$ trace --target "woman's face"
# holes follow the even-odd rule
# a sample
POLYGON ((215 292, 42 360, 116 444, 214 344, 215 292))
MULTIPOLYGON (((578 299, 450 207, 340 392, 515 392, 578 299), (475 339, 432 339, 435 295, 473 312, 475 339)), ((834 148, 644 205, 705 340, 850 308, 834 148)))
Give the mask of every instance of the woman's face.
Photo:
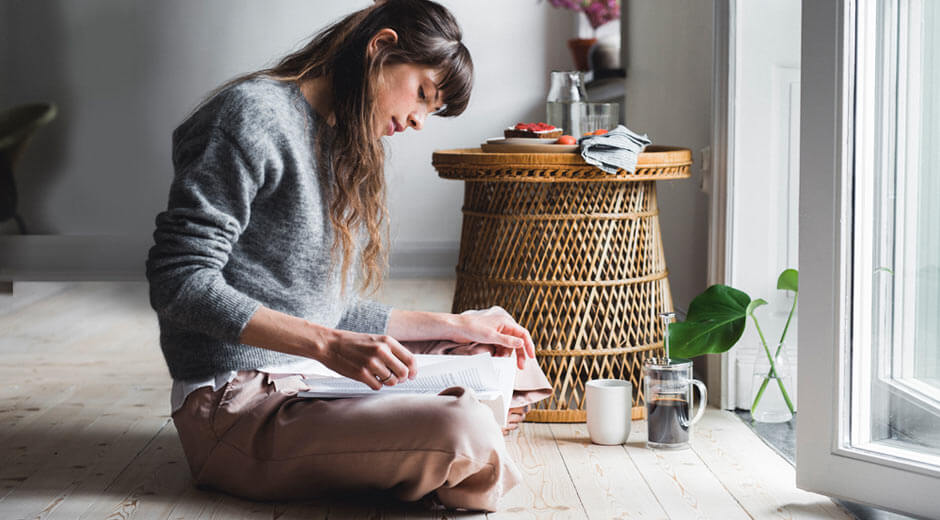
POLYGON ((383 135, 390 136, 409 127, 421 130, 428 115, 441 108, 441 92, 437 89, 435 79, 439 72, 429 67, 410 64, 385 65, 381 71, 378 84, 375 115, 378 138, 383 135))

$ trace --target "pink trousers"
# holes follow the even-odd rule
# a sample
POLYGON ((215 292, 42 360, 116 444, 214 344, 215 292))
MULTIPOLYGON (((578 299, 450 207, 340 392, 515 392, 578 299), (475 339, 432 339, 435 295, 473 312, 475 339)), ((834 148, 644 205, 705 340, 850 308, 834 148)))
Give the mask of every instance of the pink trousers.
MULTIPOLYGON (((363 490, 388 490, 404 501, 415 501, 434 491, 441 503, 452 508, 495 511, 503 494, 517 484, 521 476, 506 451, 504 436, 489 408, 459 386, 435 395, 386 395, 334 400, 299 398, 294 394, 304 386, 299 376, 293 382, 280 379, 276 388, 267 374, 246 370, 216 392, 207 386, 190 394, 173 419, 196 484, 256 500, 308 499, 336 492, 363 490)), ((529 361, 525 370, 519 372, 513 406, 532 403, 550 395, 550 385, 533 359, 529 361)), ((459 353, 462 347, 435 341, 412 351, 459 353)))

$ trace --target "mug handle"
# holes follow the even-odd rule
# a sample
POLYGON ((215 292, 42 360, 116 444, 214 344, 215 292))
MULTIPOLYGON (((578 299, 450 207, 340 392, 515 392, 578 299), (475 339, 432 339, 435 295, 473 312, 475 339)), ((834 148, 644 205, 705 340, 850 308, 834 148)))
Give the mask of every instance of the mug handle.
POLYGON ((688 424, 690 426, 696 423, 702 416, 704 414, 707 403, 707 389, 704 383, 696 379, 690 380, 690 384, 694 386, 699 390, 700 396, 700 401, 696 413, 688 424))

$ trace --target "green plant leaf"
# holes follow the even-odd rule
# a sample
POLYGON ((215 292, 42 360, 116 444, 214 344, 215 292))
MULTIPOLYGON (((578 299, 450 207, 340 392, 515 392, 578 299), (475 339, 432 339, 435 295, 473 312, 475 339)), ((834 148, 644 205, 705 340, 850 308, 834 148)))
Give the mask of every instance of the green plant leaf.
POLYGON ((727 351, 739 340, 745 328, 747 312, 751 299, 746 293, 728 286, 718 284, 710 287, 693 299, 689 306, 687 318, 684 322, 671 323, 669 327, 670 357, 689 358, 708 353, 719 353, 727 351))
POLYGON ((747 306, 746 309, 746 315, 753 315, 753 311, 758 308, 764 305, 766 305, 769 303, 767 301, 761 298, 752 300, 747 306))
POLYGON ((777 290, 788 290, 794 292, 798 292, 798 271, 795 269, 789 268, 791 269, 786 269, 779 275, 777 283, 777 290))

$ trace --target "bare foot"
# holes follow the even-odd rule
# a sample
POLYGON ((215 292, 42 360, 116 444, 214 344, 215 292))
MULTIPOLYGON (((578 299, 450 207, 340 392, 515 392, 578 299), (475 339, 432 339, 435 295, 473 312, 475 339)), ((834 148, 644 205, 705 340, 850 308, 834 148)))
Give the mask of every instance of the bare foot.
POLYGON ((507 424, 502 431, 504 435, 508 435, 512 431, 516 430, 524 420, 526 415, 530 408, 528 405, 520 407, 510 408, 507 420, 507 424))

